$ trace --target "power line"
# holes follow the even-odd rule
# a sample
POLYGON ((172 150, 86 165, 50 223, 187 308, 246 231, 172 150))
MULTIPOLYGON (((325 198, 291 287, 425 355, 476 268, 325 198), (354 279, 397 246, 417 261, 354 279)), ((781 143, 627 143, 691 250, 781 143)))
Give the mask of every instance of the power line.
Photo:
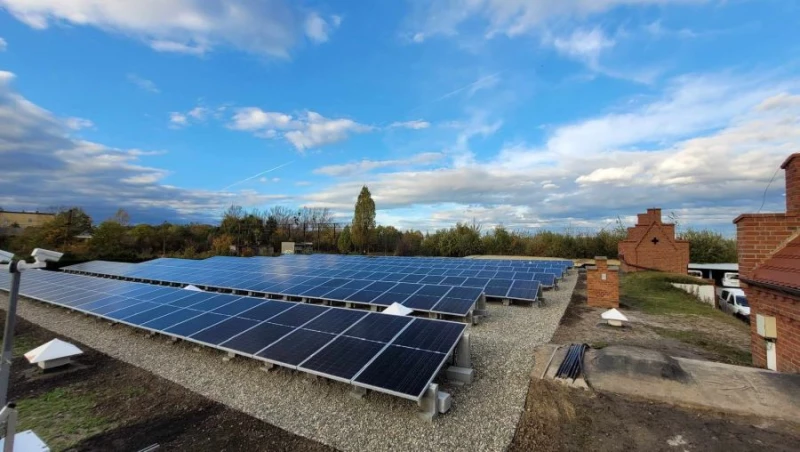
POLYGON ((762 199, 762 202, 757 212, 758 213, 760 213, 765 204, 766 198, 767 193, 769 188, 774 180, 778 172, 781 168, 780 169, 780 165, 775 171, 772 176, 772 177, 769 182, 764 191, 762 199))

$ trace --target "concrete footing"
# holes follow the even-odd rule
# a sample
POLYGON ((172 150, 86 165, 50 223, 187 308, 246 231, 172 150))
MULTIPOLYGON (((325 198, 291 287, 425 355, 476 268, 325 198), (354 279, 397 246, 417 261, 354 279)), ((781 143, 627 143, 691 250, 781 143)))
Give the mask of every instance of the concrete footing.
MULTIPOLYGON (((374 312, 378 312, 378 306, 376 305, 370 305, 370 311, 374 312)), ((349 305, 348 307, 350 307, 349 305)))
POLYGON ((471 384, 474 378, 474 368, 468 368, 455 366, 451 366, 446 369, 446 375, 449 381, 453 383, 458 385, 471 384))
POLYGON ((367 389, 362 387, 354 386, 353 385, 348 393, 349 397, 359 400, 363 399, 366 395, 367 393, 367 389))
POLYGON ((265 372, 269 372, 274 371, 277 367, 275 364, 271 363, 265 363, 260 369, 265 372))
POLYGON ((511 304, 511 300, 509 299, 505 299, 505 297, 502 301, 503 306, 510 306, 511 304))
POLYGON ((222 358, 223 362, 228 362, 234 359, 235 359, 236 355, 235 353, 229 352, 222 358))

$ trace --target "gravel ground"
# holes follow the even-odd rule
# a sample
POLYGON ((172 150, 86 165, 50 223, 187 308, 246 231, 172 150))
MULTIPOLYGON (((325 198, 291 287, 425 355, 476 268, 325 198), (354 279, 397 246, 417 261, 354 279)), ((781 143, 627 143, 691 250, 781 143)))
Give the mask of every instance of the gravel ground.
MULTIPOLYGON (((211 399, 225 404, 276 426, 345 451, 444 450, 503 451, 511 441, 524 406, 533 364, 533 347, 550 341, 568 304, 577 279, 575 271, 560 283, 561 290, 544 292, 548 304, 542 308, 488 304, 490 317, 471 330, 473 367, 477 371, 472 385, 457 387, 444 382, 440 387, 454 396, 452 411, 429 423, 416 418, 417 406, 412 402, 373 392, 361 401, 348 396, 349 386, 284 369, 262 372, 258 362, 239 358, 226 364, 221 361, 221 353, 208 349, 200 349, 186 343, 174 344, 164 338, 148 338, 140 331, 120 325, 112 326, 103 321, 36 302, 24 301, 19 305, 19 314, 24 318, 60 334, 73 338, 109 355, 152 372, 211 399)), ((6 303, 6 295, 0 295, 1 302, 6 303)))

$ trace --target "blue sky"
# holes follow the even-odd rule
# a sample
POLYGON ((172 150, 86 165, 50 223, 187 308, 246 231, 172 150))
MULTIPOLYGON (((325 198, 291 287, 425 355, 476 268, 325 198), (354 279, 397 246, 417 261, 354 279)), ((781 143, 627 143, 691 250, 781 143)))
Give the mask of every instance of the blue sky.
POLYGON ((741 212, 783 210, 784 176, 779 171, 764 199, 764 190, 781 162, 800 145, 800 5, 794 1, 612 0, 551 2, 542 0, 419 0, 378 2, 258 0, 0 0, 0 206, 6 209, 41 209, 62 205, 81 205, 100 221, 122 206, 136 222, 210 220, 232 203, 263 209, 274 205, 328 207, 346 221, 362 183, 370 187, 378 208, 378 222, 405 228, 429 229, 474 219, 489 227, 499 223, 515 228, 581 226, 598 227, 654 206, 676 213, 684 225, 726 227, 741 212))

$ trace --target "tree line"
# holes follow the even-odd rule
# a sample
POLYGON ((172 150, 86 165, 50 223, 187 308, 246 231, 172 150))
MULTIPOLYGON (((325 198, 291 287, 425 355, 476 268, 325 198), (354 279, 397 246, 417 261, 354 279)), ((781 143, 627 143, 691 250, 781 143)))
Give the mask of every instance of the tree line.
MULTIPOLYGON (((140 224, 132 225, 127 211, 120 209, 116 214, 96 225, 88 214, 79 207, 58 209, 54 219, 40 227, 29 227, 12 236, 0 237, 0 248, 8 249, 20 255, 27 255, 35 246, 67 252, 66 262, 96 259, 139 261, 161 256, 189 258, 203 258, 215 255, 235 255, 239 256, 270 255, 280 251, 281 242, 312 242, 315 252, 454 257, 485 254, 573 258, 590 258, 600 255, 617 258, 617 244, 626 237, 627 231, 620 221, 613 227, 591 233, 542 231, 530 232, 509 230, 501 225, 484 231, 479 223, 461 223, 429 233, 416 230, 401 231, 391 225, 376 225, 376 207, 368 188, 364 186, 358 196, 351 221, 336 222, 328 208, 306 207, 295 210, 280 206, 262 210, 232 206, 226 210, 219 224, 176 224, 165 222, 158 225, 140 224)), ((706 263, 737 262, 736 242, 712 231, 688 229, 679 236, 690 242, 691 262, 706 263)))

